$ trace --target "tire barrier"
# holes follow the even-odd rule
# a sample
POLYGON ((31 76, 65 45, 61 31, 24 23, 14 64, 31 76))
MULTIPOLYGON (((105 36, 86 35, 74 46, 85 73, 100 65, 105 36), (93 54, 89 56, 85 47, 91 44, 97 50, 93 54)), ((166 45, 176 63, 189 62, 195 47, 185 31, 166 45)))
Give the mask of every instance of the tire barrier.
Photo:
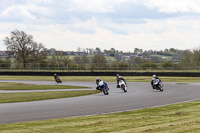
POLYGON ((116 74, 119 74, 123 76, 150 76, 154 75, 161 76, 166 76, 183 77, 200 77, 200 72, 39 72, 23 71, 18 72, 18 71, 13 72, 7 71, 2 71, 1 70, 0 75, 5 75, 22 76, 53 76, 54 74, 55 73, 61 76, 116 76, 116 74))

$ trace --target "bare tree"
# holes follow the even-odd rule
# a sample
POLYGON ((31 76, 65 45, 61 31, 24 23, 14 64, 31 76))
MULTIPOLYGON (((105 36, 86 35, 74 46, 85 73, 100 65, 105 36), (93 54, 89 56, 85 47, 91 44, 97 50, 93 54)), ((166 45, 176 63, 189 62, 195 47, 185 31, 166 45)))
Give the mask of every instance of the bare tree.
POLYGON ((28 34, 23 31, 16 30, 11 32, 11 36, 5 38, 4 43, 7 47, 7 53, 10 57, 11 56, 15 55, 17 59, 18 62, 23 63, 23 67, 25 68, 27 63, 32 60, 36 60, 33 58, 37 58, 40 54, 42 50, 43 52, 44 46, 40 43, 38 43, 33 40, 33 36, 28 34))

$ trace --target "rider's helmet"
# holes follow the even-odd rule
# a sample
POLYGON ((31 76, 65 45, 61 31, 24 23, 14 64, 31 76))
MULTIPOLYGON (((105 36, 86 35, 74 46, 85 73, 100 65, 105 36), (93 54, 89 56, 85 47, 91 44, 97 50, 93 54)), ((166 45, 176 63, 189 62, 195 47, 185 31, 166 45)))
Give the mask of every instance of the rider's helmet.
POLYGON ((56 76, 58 74, 53 74, 56 76))
POLYGON ((99 77, 97 77, 96 80, 98 83, 100 81, 99 77))
POLYGON ((117 78, 118 77, 121 75, 117 74, 117 78))
POLYGON ((156 78, 156 75, 153 75, 153 78, 156 78))

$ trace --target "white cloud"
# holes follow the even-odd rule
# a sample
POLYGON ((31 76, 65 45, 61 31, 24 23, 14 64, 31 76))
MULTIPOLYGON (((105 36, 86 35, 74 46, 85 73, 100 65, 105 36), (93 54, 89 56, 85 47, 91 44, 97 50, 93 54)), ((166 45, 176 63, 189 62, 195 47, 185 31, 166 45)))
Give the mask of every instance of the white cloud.
POLYGON ((186 13, 190 12, 195 13, 200 13, 200 1, 198 0, 146 0, 145 3, 146 6, 150 8, 159 8, 160 13, 161 12, 172 13, 181 12, 186 13))
POLYGON ((11 6, 9 7, 1 13, 1 16, 5 17, 3 18, 18 19, 35 19, 38 17, 34 14, 32 13, 37 13, 41 15, 50 16, 53 12, 48 9, 44 7, 32 5, 14 5, 16 6, 11 6))
POLYGON ((108 4, 106 4, 104 0, 103 1, 101 0, 97 0, 93 1, 89 0, 73 0, 73 1, 70 8, 69 7, 68 11, 83 11, 98 12, 112 12, 113 10, 112 6, 108 4))
MULTIPOLYGON (((44 4, 50 3, 50 4, 54 2, 56 0, 33 0, 34 2, 39 3, 46 3, 44 4)), ((30 2, 30 0, 27 0, 27 2, 30 2)))
MULTIPOLYGON (((108 49, 112 48, 125 51, 133 51, 135 47, 146 49, 157 49, 157 50, 174 47, 173 48, 185 49, 195 47, 200 44, 200 38, 197 36, 200 35, 200 18, 193 16, 189 13, 200 13, 200 2, 193 0, 188 1, 186 0, 114 0, 97 0, 93 1, 87 0, 64 0, 58 2, 54 0, 23 0, 22 4, 12 4, 6 7, 1 13, 0 20, 3 16, 4 21, 0 22, 0 48, 4 47, 3 45, 3 40, 11 31, 16 29, 24 31, 34 36, 35 41, 43 43, 48 48, 54 48, 62 50, 75 50, 79 47, 84 48, 92 48, 99 47, 102 49, 108 49), (149 10, 153 9, 152 13, 156 13, 161 16, 158 12, 172 13, 181 12, 186 13, 186 16, 162 17, 151 18, 151 15, 154 16, 155 14, 150 14, 150 17, 139 17, 147 12, 146 6, 149 10), (136 18, 129 13, 127 16, 126 12, 130 9, 125 10, 123 6, 120 6, 124 3, 127 3, 123 5, 136 4, 135 7, 139 6, 142 8, 138 14, 136 12, 136 18), (118 17, 119 14, 115 14, 115 10, 124 10, 125 13, 118 17), (122 18, 124 22, 115 22, 122 18), (25 19, 19 23, 17 19, 25 19), (142 21, 141 23, 134 23, 133 21, 139 22, 142 21), (10 19, 9 23, 5 20, 10 19), (112 15, 115 15, 115 19, 112 15), (145 12, 141 11, 145 10, 145 12)), ((131 6, 126 6, 127 8, 131 8, 131 6)), ((138 10, 130 10, 134 12, 138 10)))
POLYGON ((72 0, 72 2, 71 7, 67 10, 72 11, 87 11, 91 12, 98 13, 113 12, 114 10, 114 6, 117 5, 128 2, 132 2, 133 3, 137 2, 141 2, 141 0, 93 0, 95 1, 87 0, 72 0))
POLYGON ((124 35, 116 34, 112 31, 105 28, 99 27, 99 22, 94 19, 88 21, 84 23, 80 22, 72 25, 70 24, 44 25, 26 25, 18 23, 0 24, 0 30, 4 32, 1 34, 0 39, 1 41, 4 37, 9 35, 12 30, 17 29, 22 30, 28 33, 33 35, 35 41, 43 43, 47 48, 55 48, 61 50, 77 50, 78 47, 85 48, 93 48, 100 47, 103 51, 103 49, 107 49, 114 48, 119 50, 128 51, 133 51, 135 47, 146 49, 151 49, 158 50, 168 48, 188 49, 200 45, 200 40, 199 36, 200 32, 200 23, 198 18, 189 18, 181 17, 179 18, 170 19, 164 20, 147 20, 146 19, 147 23, 141 24, 117 24, 110 22, 105 22, 108 26, 112 26, 120 30, 124 30, 130 34, 124 35), (95 32, 93 33, 87 33, 75 32, 69 29, 72 27, 83 27, 86 29, 91 29, 90 26, 95 32), (5 36, 2 38, 3 34, 5 36))
POLYGON ((4 17, 5 17, 9 18, 7 17, 14 19, 12 18, 17 18, 17 15, 20 19, 21 18, 25 17, 31 19, 35 19, 35 16, 31 15, 31 14, 28 10, 23 8, 23 6, 13 6, 11 7, 10 7, 4 11, 1 15, 4 17))

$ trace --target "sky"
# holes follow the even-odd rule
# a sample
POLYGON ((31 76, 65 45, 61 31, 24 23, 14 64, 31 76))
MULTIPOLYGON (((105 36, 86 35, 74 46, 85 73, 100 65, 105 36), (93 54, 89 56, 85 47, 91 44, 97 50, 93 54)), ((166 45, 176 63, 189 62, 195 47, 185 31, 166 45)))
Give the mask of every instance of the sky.
POLYGON ((200 0, 92 0, 15 0, 0 0, 0 50, 6 50, 3 40, 7 37, 10 37, 11 31, 17 30, 24 31, 28 34, 33 36, 35 41, 42 44, 48 49, 53 48, 65 51, 75 51, 79 48, 100 48, 101 50, 113 48, 120 51, 133 52, 135 48, 140 48, 144 50, 162 50, 171 48, 180 49, 191 49, 200 46, 200 0))

